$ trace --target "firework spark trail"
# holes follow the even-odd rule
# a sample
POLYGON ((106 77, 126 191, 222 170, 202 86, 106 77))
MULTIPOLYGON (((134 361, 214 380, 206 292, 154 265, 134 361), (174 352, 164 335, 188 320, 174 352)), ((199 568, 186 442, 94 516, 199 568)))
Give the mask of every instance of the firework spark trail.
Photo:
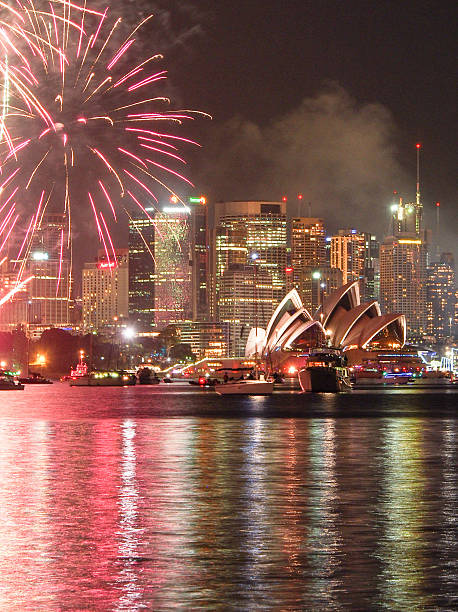
POLYGON ((23 288, 35 277, 31 276, 26 279, 18 284, 4 296, 0 299, 0 306, 2 305, 12 298, 17 293, 23 289, 23 288))
MULTIPOLYGON (((0 215, 9 215, 7 205, 12 199, 29 212, 24 238, 18 252, 25 258, 31 250, 35 232, 40 227, 46 207, 51 212, 62 212, 68 217, 59 244, 59 281, 65 242, 71 251, 72 207, 88 199, 100 239, 109 262, 110 251, 115 252, 104 209, 117 221, 115 202, 125 198, 141 212, 158 202, 158 188, 174 195, 174 190, 167 186, 166 177, 171 176, 192 186, 191 180, 166 163, 187 163, 178 153, 178 145, 201 145, 176 133, 183 123, 203 113, 163 108, 171 102, 162 95, 152 96, 152 92, 167 76, 167 70, 149 70, 148 65, 163 58, 157 53, 140 59, 137 49, 140 39, 136 32, 153 17, 149 16, 118 42, 122 27, 121 18, 112 18, 109 8, 95 11, 87 0, 80 4, 66 0, 22 0, 14 8, 0 1, 4 14, 0 21, 0 70, 3 75, 4 91, 0 130, 3 140, 0 144, 0 173, 5 177, 0 187, 0 215), (157 121, 169 123, 170 131, 153 129, 157 121), (136 106, 139 112, 128 112, 136 106)), ((12 222, 13 214, 8 217, 5 228, 12 222)), ((18 286, 25 268, 21 265, 18 286)))

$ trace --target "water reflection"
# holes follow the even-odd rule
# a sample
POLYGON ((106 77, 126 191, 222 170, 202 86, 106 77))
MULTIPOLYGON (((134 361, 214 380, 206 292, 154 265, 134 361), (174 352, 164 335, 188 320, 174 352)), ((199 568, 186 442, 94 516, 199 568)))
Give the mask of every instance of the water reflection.
MULTIPOLYGON (((263 412, 269 399, 245 404, 249 417, 223 418, 190 417, 172 418, 92 418, 81 411, 81 419, 0 419, 0 569, 3 579, 0 589, 0 610, 55 609, 125 610, 150 609, 411 609, 454 608, 456 587, 457 427, 456 419, 400 418, 266 418, 263 412)), ((336 409, 336 397, 322 397, 329 411, 336 409)))

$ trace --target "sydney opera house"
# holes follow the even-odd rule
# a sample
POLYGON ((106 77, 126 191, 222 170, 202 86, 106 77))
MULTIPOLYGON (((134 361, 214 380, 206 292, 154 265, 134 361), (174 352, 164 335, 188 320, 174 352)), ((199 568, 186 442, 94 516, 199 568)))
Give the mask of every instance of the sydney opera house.
POLYGON ((319 347, 327 346, 341 349, 347 355, 349 365, 378 364, 380 355, 397 358, 406 340, 406 320, 403 314, 382 314, 377 300, 361 304, 358 281, 354 281, 343 286, 326 298, 313 317, 303 305, 298 292, 294 289, 287 294, 275 310, 265 330, 260 328, 251 330, 246 347, 246 357, 250 357, 257 353, 268 362, 271 369, 287 374, 292 374, 305 364, 310 350, 319 347))

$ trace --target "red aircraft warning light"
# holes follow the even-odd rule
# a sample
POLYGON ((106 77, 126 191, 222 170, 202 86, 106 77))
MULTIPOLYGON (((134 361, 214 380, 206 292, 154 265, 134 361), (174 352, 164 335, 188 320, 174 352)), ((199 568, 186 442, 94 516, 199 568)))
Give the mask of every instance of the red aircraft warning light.
POLYGON ((298 200, 302 200, 303 199, 303 195, 302 194, 298 194, 298 200))
POLYGON ((440 207, 440 202, 436 202, 436 207, 440 207))
POLYGON ((287 202, 287 196, 285 195, 282 196, 282 201, 285 202, 287 202))
POLYGON ((416 148, 419 149, 421 148, 421 143, 416 143, 416 148))

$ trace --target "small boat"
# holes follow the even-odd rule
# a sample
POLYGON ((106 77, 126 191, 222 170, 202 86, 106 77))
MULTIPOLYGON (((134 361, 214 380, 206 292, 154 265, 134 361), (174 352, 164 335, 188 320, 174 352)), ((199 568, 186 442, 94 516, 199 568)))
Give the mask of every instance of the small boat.
POLYGON ((52 381, 43 377, 40 373, 29 373, 31 374, 27 377, 20 377, 18 381, 22 384, 52 384, 52 381))
POLYGON ((224 383, 218 383, 214 385, 215 392, 219 395, 272 395, 274 383, 273 381, 259 380, 239 380, 237 381, 231 381, 224 383))
POLYGON ((132 386, 136 384, 136 375, 123 371, 99 371, 92 371, 85 375, 72 378, 69 380, 70 386, 114 386, 118 387, 123 386, 132 386))
POLYGON ((310 355, 307 366, 299 371, 298 376, 302 391, 307 392, 331 392, 333 393, 350 390, 351 384, 348 370, 344 364, 344 358, 338 353, 327 350, 314 353, 310 355))
POLYGON ((24 390, 24 385, 18 382, 14 377, 12 373, 4 370, 0 370, 0 390, 24 390))

